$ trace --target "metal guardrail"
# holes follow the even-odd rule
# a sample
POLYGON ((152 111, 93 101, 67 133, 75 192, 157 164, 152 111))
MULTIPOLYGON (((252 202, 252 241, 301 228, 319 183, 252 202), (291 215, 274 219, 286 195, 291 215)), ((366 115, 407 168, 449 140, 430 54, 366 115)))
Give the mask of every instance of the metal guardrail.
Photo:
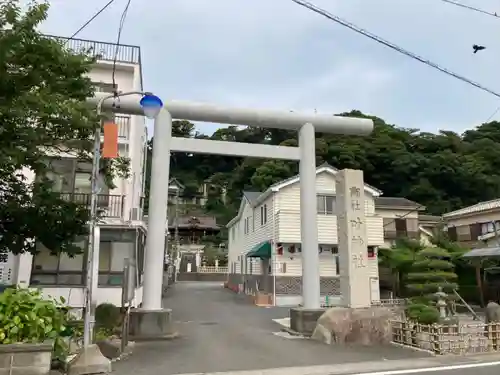
MULTIPOLYGON (((97 200, 97 204, 103 216, 106 217, 120 218, 123 216, 124 200, 124 196, 120 195, 98 194, 97 200)), ((91 198, 91 194, 85 193, 60 193, 61 198, 70 201, 80 204, 90 206, 91 198)))
POLYGON ((114 61, 116 54, 116 61, 121 63, 140 64, 140 47, 138 46, 111 43, 96 41, 81 39, 72 39, 65 37, 45 35, 48 38, 53 39, 65 44, 66 47, 77 53, 84 53, 96 58, 99 60, 114 61))

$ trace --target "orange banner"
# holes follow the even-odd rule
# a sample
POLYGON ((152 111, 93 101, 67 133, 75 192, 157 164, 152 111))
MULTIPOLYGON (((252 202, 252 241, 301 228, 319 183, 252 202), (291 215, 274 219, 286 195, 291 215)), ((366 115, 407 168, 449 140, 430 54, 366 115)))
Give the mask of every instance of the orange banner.
POLYGON ((104 138, 102 156, 104 158, 118 158, 118 125, 112 122, 108 122, 103 124, 104 138))

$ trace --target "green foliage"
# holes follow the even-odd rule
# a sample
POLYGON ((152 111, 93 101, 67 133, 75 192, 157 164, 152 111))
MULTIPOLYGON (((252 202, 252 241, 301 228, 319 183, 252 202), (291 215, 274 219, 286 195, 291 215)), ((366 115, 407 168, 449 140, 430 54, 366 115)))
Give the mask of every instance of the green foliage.
POLYGON ((406 288, 415 296, 427 296, 432 297, 433 293, 437 292, 441 287, 443 291, 451 293, 458 288, 457 281, 458 277, 454 270, 454 265, 451 261, 451 257, 448 251, 444 249, 436 247, 428 247, 417 252, 415 260, 412 264, 405 278, 406 284, 406 288))
POLYGON ((108 333, 112 333, 114 329, 118 327, 121 321, 121 315, 120 308, 110 303, 102 303, 96 307, 95 316, 96 322, 96 326, 104 332, 108 333))
MULTIPOLYGON (((38 32, 38 27, 47 17, 49 4, 32 2, 27 5, 19 0, 0 1, 0 126, 0 251, 10 251, 16 254, 25 252, 36 253, 35 238, 54 253, 63 252, 73 254, 82 250, 73 245, 76 237, 86 234, 86 225, 89 215, 87 208, 61 198, 59 194, 52 191, 52 182, 43 178, 51 168, 45 161, 47 152, 66 152, 83 161, 90 160, 94 133, 99 121, 93 108, 87 106, 85 99, 93 94, 92 84, 87 75, 95 61, 83 51, 79 55, 69 50, 58 41, 45 37, 38 32), (40 178, 33 182, 26 178, 27 173, 22 171, 28 171, 40 178)), ((121 159, 117 161, 103 162, 102 169, 108 177, 111 173, 126 174, 127 162, 121 159)))
POLYGON ((417 241, 404 238, 399 238, 394 246, 389 249, 382 248, 378 250, 378 255, 379 265, 390 270, 393 278, 393 290, 399 297, 404 293, 404 277, 410 270, 416 259, 418 251, 422 249, 421 244, 417 241))
POLYGON ((63 339, 68 333, 67 326, 69 318, 67 308, 63 306, 65 302, 63 298, 59 301, 44 299, 39 291, 19 288, 9 288, 0 294, 0 344, 27 343, 40 343, 50 340, 54 341, 55 357, 65 355, 67 348, 63 339))
POLYGON ((219 262, 219 266, 223 266, 227 264, 227 257, 226 252, 212 244, 208 244, 204 247, 203 252, 203 261, 207 263, 205 264, 208 266, 213 266, 215 265, 215 261, 218 260, 219 262))
MULTIPOLYGON (((364 170, 366 182, 382 190, 385 196, 404 197, 424 205, 429 213, 439 214, 500 196, 500 173, 496 167, 500 161, 500 150, 494 140, 500 140, 500 122, 487 123, 461 134, 445 131, 433 134, 388 124, 379 118, 365 115, 359 111, 352 111, 341 116, 371 118, 374 122, 374 131, 367 137, 317 134, 317 163, 327 162, 337 168, 354 168, 364 170)), ((217 174, 219 180, 223 180, 227 190, 228 203, 234 217, 238 208, 242 190, 263 191, 275 182, 292 176, 298 172, 297 163, 246 158, 234 158, 225 156, 175 153, 172 157, 171 175, 179 178, 182 182, 195 181, 198 186, 204 181, 217 174)), ((231 127, 218 129, 211 135, 196 134, 193 128, 178 124, 173 127, 179 131, 179 136, 276 145, 297 145, 296 133, 278 129, 246 128, 231 127)), ((437 245, 452 252, 448 247, 437 245)))
POLYGON ((440 315, 438 310, 436 307, 427 305, 428 304, 418 303, 413 303, 408 306, 405 311, 406 317, 410 320, 422 324, 428 325, 437 323, 440 319, 440 315))

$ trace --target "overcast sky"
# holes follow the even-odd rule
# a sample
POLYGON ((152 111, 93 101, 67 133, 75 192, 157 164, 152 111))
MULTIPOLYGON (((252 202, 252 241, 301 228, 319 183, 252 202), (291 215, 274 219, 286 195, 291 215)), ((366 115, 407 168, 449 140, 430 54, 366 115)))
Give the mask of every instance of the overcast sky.
MULTIPOLYGON (((442 129, 459 131, 484 123, 500 104, 500 99, 394 51, 287 0, 132 0, 122 36, 122 43, 141 45, 145 89, 156 93, 166 100, 172 98, 248 107, 287 109, 336 113, 357 109, 380 117, 399 126, 434 132, 442 129)), ((495 91, 500 92, 500 19, 456 7, 439 0, 313 0, 315 4, 330 12, 495 91), (484 44, 488 48, 476 54, 472 53, 472 44, 484 44)), ((64 36, 70 36, 108 0, 53 0, 49 18, 42 28, 43 32, 64 36)), ((116 40, 119 18, 127 0, 117 1, 77 37, 112 42, 116 40)), ((467 4, 500 14, 500 3, 496 0, 461 0, 467 4)), ((215 129, 214 125, 201 125, 198 130, 208 133, 215 129)), ((495 118, 500 120, 500 111, 495 118)))

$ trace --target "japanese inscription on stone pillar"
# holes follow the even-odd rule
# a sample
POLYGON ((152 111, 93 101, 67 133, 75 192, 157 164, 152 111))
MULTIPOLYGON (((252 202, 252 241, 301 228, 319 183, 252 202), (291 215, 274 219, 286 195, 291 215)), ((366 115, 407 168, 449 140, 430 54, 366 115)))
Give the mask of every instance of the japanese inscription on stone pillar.
POLYGON ((371 306, 370 285, 367 251, 367 240, 365 210, 365 197, 363 177, 363 171, 346 169, 338 172, 336 178, 337 206, 338 210, 337 219, 337 226, 340 273, 340 279, 342 298, 345 306, 355 308, 362 308, 371 306))

